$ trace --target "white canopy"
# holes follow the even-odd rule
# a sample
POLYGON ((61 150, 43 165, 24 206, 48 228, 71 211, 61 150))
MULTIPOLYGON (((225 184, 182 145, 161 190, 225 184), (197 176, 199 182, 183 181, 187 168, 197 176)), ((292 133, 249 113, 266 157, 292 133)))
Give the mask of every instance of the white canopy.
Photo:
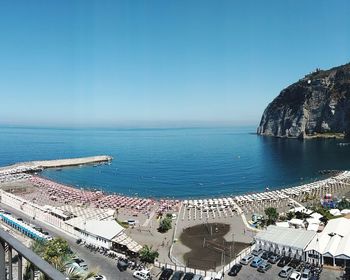
POLYGON ((319 227, 319 224, 309 224, 307 228, 308 231, 313 231, 317 232, 319 227))
POLYGON ((303 227, 304 225, 303 220, 294 218, 295 219, 291 219, 289 222, 289 224, 294 225, 301 226, 303 227))
POLYGON ((330 214, 332 214, 334 216, 340 216, 341 214, 340 210, 338 209, 331 209, 329 210, 330 214))
POLYGON ((310 216, 315 219, 319 219, 318 220, 322 218, 323 216, 320 214, 316 212, 315 212, 310 215, 310 216))
POLYGON ((296 207, 289 210, 288 212, 299 212, 304 213, 309 215, 313 212, 312 211, 302 206, 298 207, 296 207))

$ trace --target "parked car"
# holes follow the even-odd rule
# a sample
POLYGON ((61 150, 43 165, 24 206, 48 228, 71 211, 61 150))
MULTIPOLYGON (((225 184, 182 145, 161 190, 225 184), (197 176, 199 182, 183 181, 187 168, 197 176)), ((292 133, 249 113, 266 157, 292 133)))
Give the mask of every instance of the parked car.
POLYGON ((289 264, 289 266, 295 269, 297 269, 300 265, 301 261, 297 259, 293 259, 289 264))
POLYGON ((81 240, 80 238, 76 240, 76 244, 80 244, 82 242, 82 238, 81 240))
POLYGON ((103 275, 96 275, 92 277, 94 278, 92 279, 99 280, 107 280, 107 278, 103 275))
POLYGON ((242 266, 241 264, 236 264, 234 265, 233 265, 228 273, 229 276, 236 276, 239 272, 241 270, 242 266))
POLYGON ((40 227, 36 226, 32 228, 40 232, 43 232, 43 229, 40 227))
POLYGON ((149 280, 151 278, 150 273, 148 270, 138 270, 140 271, 135 271, 133 274, 134 277, 140 280, 149 280))
POLYGON ((286 267, 283 267, 279 274, 280 277, 284 278, 288 278, 291 274, 293 272, 293 268, 289 266, 284 266, 286 267))
POLYGON ((82 269, 87 270, 88 270, 88 267, 86 263, 80 263, 79 265, 82 269))
POLYGON ((159 280, 169 280, 169 279, 173 273, 173 270, 171 269, 164 269, 161 274, 159 278, 159 280))
POLYGON ((279 255, 275 254, 274 254, 270 256, 268 260, 270 263, 274 264, 278 262, 281 258, 279 255))
POLYGON ((192 280, 203 280, 203 276, 198 274, 195 274, 192 280))
POLYGON ((175 271, 171 278, 171 280, 180 280, 184 274, 184 272, 180 271, 175 271))
POLYGON ((214 280, 223 280, 224 276, 223 272, 217 272, 214 277, 214 280))
POLYGON ((259 265, 263 263, 263 259, 262 259, 259 257, 254 257, 254 258, 251 263, 250 266, 253 267, 257 268, 259 265))
POLYGON ((311 271, 308 269, 304 269, 301 276, 301 280, 309 280, 311 276, 311 271))
POLYGON ((277 264, 277 266, 282 267, 286 266, 290 263, 291 259, 290 257, 284 256, 283 256, 277 264))
POLYGON ((126 271, 128 267, 128 262, 124 260, 118 260, 117 264, 117 268, 121 271, 126 271))
POLYGON ((186 273, 183 279, 184 280, 192 280, 194 276, 194 274, 190 272, 186 273))
POLYGON ((289 278, 291 280, 300 280, 301 278, 301 273, 296 271, 293 271, 293 272, 289 278))
POLYGON ((246 265, 247 265, 253 260, 254 256, 252 255, 248 255, 244 257, 243 257, 240 262, 241 264, 246 265))
POLYGON ((261 255, 264 251, 263 249, 259 248, 260 249, 255 249, 252 251, 252 255, 257 256, 261 255))
POLYGON ((80 258, 76 257, 76 258, 71 259, 80 266, 78 267, 80 267, 85 270, 88 270, 88 267, 84 260, 80 258))
POLYGON ((262 259, 266 260, 270 259, 268 258, 274 254, 273 252, 266 251, 265 250, 261 256, 262 259))
POLYGON ((263 273, 270 269, 272 266, 271 264, 265 261, 264 262, 260 264, 257 270, 258 271, 263 273))

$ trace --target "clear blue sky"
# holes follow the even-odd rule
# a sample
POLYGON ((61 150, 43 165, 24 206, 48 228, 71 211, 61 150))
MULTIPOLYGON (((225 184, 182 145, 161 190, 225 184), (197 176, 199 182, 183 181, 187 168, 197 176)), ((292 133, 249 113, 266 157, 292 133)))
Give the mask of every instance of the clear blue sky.
POLYGON ((94 126, 103 125, 166 125, 229 124, 257 124, 265 107, 282 89, 317 67, 323 69, 350 62, 350 1, 309 1, 305 0, 247 1, 188 1, 141 1, 137 0, 121 1, 63 1, 18 1, 0 1, 0 124, 6 124, 94 126))

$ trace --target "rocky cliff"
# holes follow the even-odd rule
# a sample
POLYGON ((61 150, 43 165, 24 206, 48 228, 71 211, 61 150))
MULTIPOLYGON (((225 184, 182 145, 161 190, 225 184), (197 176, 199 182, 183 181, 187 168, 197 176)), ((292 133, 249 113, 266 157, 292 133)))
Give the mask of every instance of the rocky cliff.
POLYGON ((339 137, 350 136, 350 63, 327 70, 317 70, 301 79, 297 82, 284 89, 267 107, 264 112, 257 130, 257 134, 281 137, 301 138, 316 137, 339 137))

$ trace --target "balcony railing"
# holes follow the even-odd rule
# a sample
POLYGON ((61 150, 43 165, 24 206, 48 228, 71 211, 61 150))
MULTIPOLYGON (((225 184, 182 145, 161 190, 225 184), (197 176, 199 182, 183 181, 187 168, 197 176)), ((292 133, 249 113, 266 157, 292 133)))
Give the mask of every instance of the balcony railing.
POLYGON ((34 280, 35 271, 39 271, 43 274, 48 278, 54 280, 64 280, 68 279, 61 273, 55 269, 48 263, 42 259, 32 251, 26 247, 15 238, 0 228, 0 279, 13 280, 23 280, 23 258, 32 264, 30 271, 30 279, 34 280), (17 252, 17 272, 14 276, 13 263, 13 251, 17 252), (6 261, 6 253, 7 255, 7 264, 6 261))

